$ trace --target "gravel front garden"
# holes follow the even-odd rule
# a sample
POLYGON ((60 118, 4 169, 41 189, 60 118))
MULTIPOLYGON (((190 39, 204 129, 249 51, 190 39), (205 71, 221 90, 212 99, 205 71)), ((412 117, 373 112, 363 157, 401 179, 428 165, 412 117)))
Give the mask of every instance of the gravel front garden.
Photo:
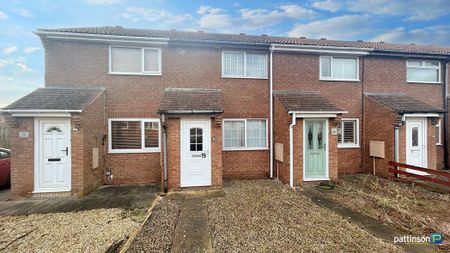
POLYGON ((208 212, 213 248, 215 252, 401 252, 402 249, 378 239, 359 227, 350 223, 344 218, 311 202, 310 199, 300 193, 290 190, 275 180, 247 180, 243 181, 226 181, 224 187, 225 197, 208 199, 208 212))
POLYGON ((10 216, 0 217, 0 252, 106 252, 111 245, 127 237, 137 228, 144 217, 145 212, 124 211, 123 209, 98 209, 88 211, 61 213, 35 214, 24 216, 10 216))
MULTIPOLYGON (((429 191, 420 187, 392 181, 370 175, 354 175, 341 177, 337 187, 333 190, 326 192, 326 196, 344 206, 377 219, 387 224, 393 225, 402 230, 407 234, 417 236, 427 236, 433 232, 439 232, 444 233, 445 238, 450 238, 450 194, 442 194, 429 191)), ((439 246, 442 252, 450 252, 450 242, 446 239, 443 246, 439 246)))

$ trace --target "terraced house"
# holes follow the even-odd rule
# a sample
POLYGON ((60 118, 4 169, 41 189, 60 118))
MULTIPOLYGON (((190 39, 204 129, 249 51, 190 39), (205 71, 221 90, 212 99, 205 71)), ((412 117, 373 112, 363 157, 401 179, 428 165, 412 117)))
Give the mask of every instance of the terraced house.
POLYGON ((276 177, 293 187, 300 186, 307 181, 334 180, 341 174, 366 172, 388 177, 388 161, 397 161, 433 169, 447 168, 446 135, 447 77, 450 48, 370 42, 228 34, 137 29, 117 27, 89 27, 61 29, 40 29, 35 32, 41 39, 45 49, 45 87, 36 90, 3 109, 11 130, 12 162, 12 192, 17 196, 55 192, 85 194, 102 184, 126 184, 161 183, 163 190, 174 190, 186 187, 205 186, 220 187, 225 178, 259 178, 276 177), (377 148, 377 159, 370 151, 377 148))

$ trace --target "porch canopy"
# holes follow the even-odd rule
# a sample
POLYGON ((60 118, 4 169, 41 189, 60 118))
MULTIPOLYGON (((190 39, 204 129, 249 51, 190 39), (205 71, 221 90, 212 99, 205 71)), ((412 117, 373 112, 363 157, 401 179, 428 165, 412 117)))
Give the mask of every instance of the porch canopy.
POLYGON ((365 93, 365 97, 366 96, 372 99, 376 102, 382 105, 404 117, 410 116, 433 117, 439 117, 439 114, 446 111, 442 108, 432 106, 417 99, 403 93, 365 93))
POLYGON ((84 87, 80 88, 70 87, 47 87, 45 88, 39 88, 2 109, 2 112, 11 113, 15 116, 22 116, 34 114, 51 113, 80 113, 93 101, 103 93, 105 89, 101 87, 84 87))
POLYGON ((339 114, 347 113, 346 112, 337 107, 324 96, 318 92, 310 91, 288 90, 278 90, 274 92, 274 96, 286 110, 290 113, 295 113, 297 117, 301 118, 314 117, 320 116, 321 117, 327 117, 331 118, 335 117, 339 114))
POLYGON ((190 88, 166 88, 160 102, 160 106, 158 112, 160 114, 220 114, 224 113, 223 106, 222 89, 190 88))

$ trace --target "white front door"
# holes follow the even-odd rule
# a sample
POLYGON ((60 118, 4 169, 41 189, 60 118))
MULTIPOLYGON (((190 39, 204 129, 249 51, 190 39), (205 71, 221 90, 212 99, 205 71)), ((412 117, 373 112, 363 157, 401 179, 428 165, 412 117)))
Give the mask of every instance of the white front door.
POLYGON ((181 187, 202 186, 211 186, 211 160, 210 119, 204 120, 181 120, 181 164, 180 183, 181 187))
POLYGON ((36 137, 35 141, 36 153, 35 188, 35 192, 54 192, 71 191, 71 158, 70 127, 70 119, 36 119, 35 123, 36 129, 36 137))
MULTIPOLYGON (((426 119, 407 119, 406 124, 406 163, 410 165, 427 168, 427 156, 426 123, 426 119)), ((418 174, 428 174, 422 172, 410 170, 408 171, 418 174)))

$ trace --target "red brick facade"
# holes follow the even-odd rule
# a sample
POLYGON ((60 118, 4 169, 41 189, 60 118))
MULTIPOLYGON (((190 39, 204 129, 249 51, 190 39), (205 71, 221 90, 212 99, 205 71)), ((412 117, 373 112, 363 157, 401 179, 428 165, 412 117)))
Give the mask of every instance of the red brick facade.
MULTIPOLYGON (((154 45, 162 50, 162 74, 158 76, 109 74, 109 44, 50 39, 45 41, 45 82, 47 87, 62 86, 99 86, 107 88, 105 92, 80 114, 72 114, 72 192, 76 194, 86 194, 101 184, 134 184, 161 183, 163 167, 162 152, 111 154, 108 149, 108 118, 159 118, 158 109, 165 88, 213 88, 222 90, 224 113, 219 117, 211 117, 212 161, 212 186, 220 186, 225 178, 264 178, 269 176, 269 166, 270 153, 269 149, 228 151, 222 151, 222 118, 260 118, 269 119, 269 78, 258 79, 244 78, 222 78, 222 50, 248 50, 269 53, 267 49, 242 47, 223 44, 192 44, 174 43, 154 45), (99 167, 92 170, 92 150, 99 147, 99 167), (106 181, 104 172, 109 169, 114 175, 112 182, 106 181), (75 131, 73 126, 81 126, 75 131)), ((324 81, 319 78, 320 55, 311 53, 277 52, 273 53, 273 90, 290 90, 317 91, 339 108, 347 112, 334 119, 329 119, 329 171, 331 179, 336 179, 338 175, 371 171, 372 161, 368 154, 369 140, 384 140, 386 149, 386 159, 376 161, 380 175, 387 176, 387 162, 393 159, 394 124, 399 121, 399 115, 364 97, 366 92, 401 92, 431 105, 442 108, 444 104, 442 84, 406 83, 406 61, 404 57, 366 55, 359 57, 359 81, 324 81), (340 118, 359 118, 359 147, 338 148, 336 135, 331 134, 332 128, 336 128, 340 118)), ((8 118, 11 125, 12 167, 12 192, 17 195, 25 195, 33 192, 34 150, 33 118, 8 118), (31 132, 28 139, 19 139, 17 135, 21 131, 31 132)), ((274 104, 274 143, 282 143, 284 148, 284 162, 274 161, 275 174, 283 183, 289 183, 289 126, 292 118, 275 99, 274 104)), ((178 189, 180 185, 180 117, 171 117, 167 123, 168 184, 170 189, 178 189)), ((303 180, 303 119, 298 119, 294 131, 294 185, 300 185, 303 180)), ((435 143, 435 128, 430 118, 428 124, 428 160, 430 168, 442 168, 444 153, 443 146, 430 145, 435 143)), ((405 131, 403 125, 400 129, 400 139, 405 141, 405 131)), ((405 147, 401 144, 400 161, 405 157, 405 147)))

